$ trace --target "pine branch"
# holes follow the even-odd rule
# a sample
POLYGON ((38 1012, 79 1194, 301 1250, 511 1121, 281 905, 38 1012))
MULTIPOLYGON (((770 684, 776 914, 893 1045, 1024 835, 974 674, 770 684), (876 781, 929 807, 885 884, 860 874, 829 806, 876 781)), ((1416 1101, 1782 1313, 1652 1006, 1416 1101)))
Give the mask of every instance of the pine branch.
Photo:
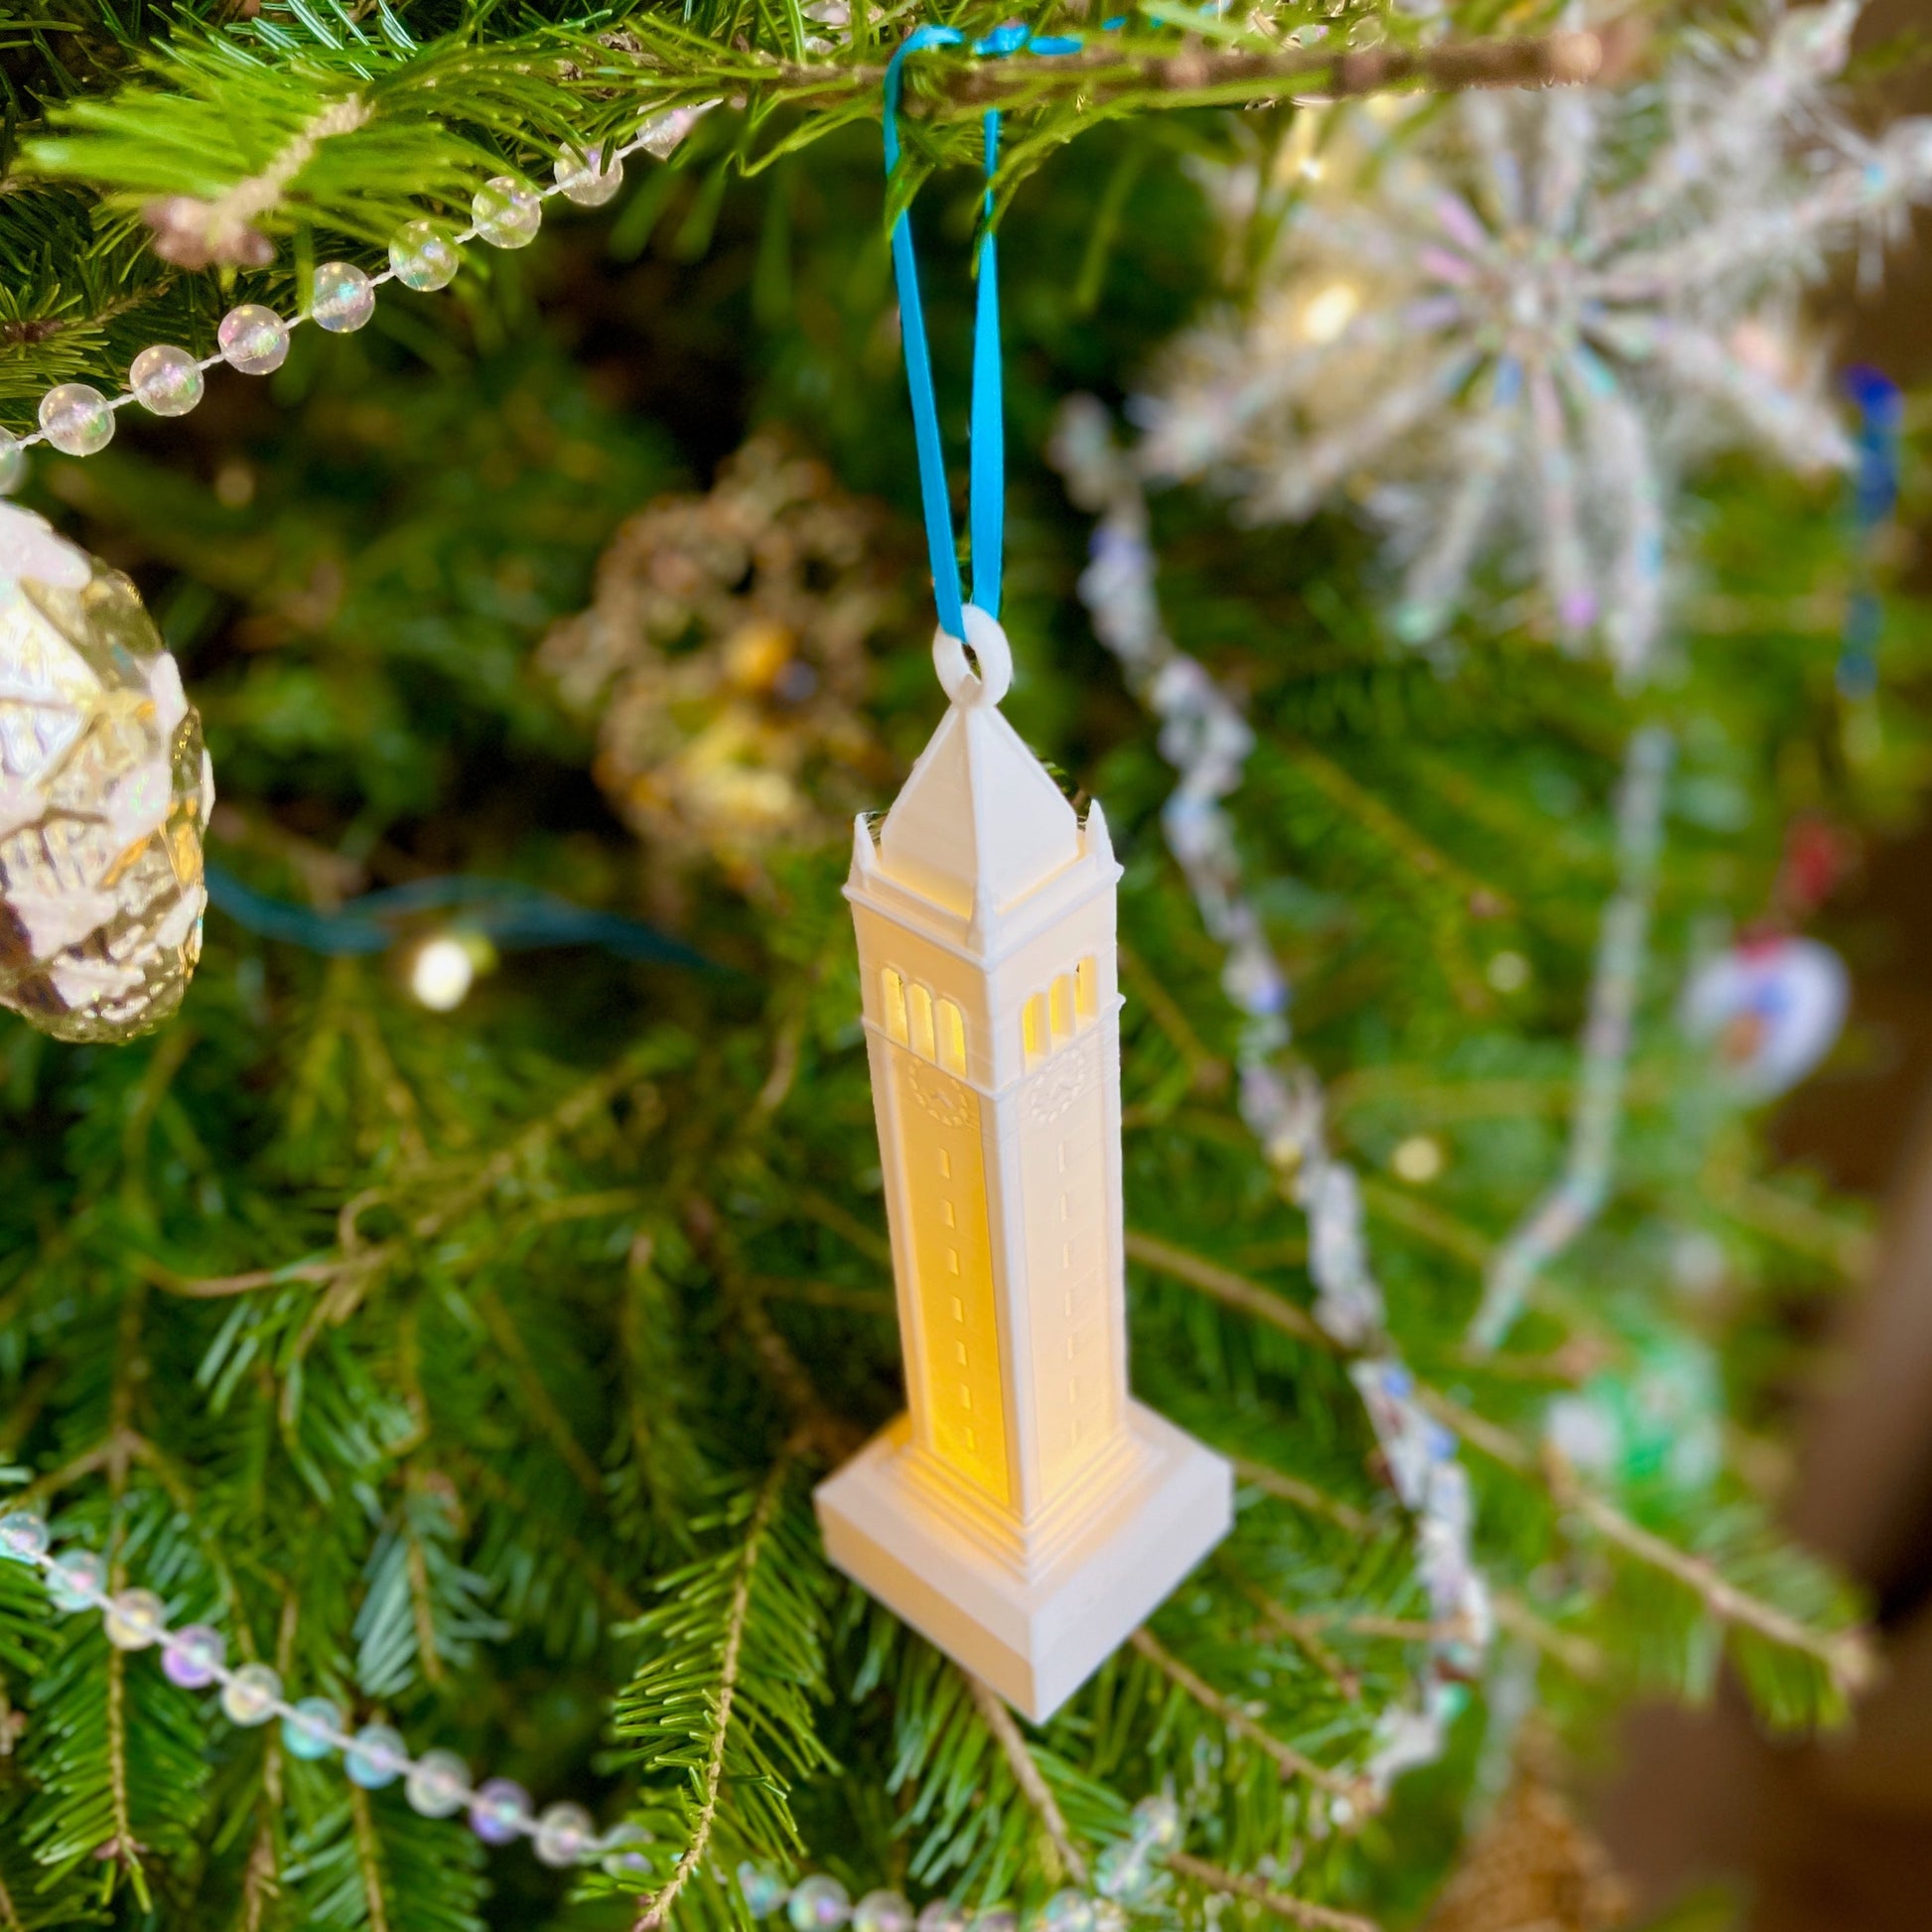
POLYGON ((1369 1516, 1351 1505, 1322 1491, 1302 1479, 1242 1457, 1230 1457, 1238 1479, 1309 1513, 1323 1517, 1356 1536, 1368 1534, 1374 1526, 1369 1516))
POLYGON ((1305 1343, 1329 1353, 1337 1352, 1333 1343, 1305 1311, 1236 1272, 1160 1237, 1130 1227, 1124 1240, 1127 1257, 1185 1283, 1305 1343))
POLYGON ((633 1932, 653 1932, 665 1924, 688 1877, 703 1864, 715 1825, 739 1684, 740 1663, 753 1581, 787 1467, 782 1457, 768 1475, 752 1514, 726 1618, 716 1682, 712 1741, 698 1780, 699 1811, 669 1883, 646 1902, 634 1924, 633 1932))
MULTIPOLYGON (((1417 1384, 1416 1400, 1459 1439, 1549 1493, 1559 1506, 1581 1515, 1597 1533, 1640 1562, 1666 1574, 1695 1591, 1715 1620, 1750 1630, 1773 1644, 1812 1658, 1824 1667, 1835 1691, 1842 1697, 1854 1696, 1870 1678, 1869 1638, 1859 1628, 1823 1632, 1734 1586, 1705 1559, 1691 1556, 1632 1522, 1605 1500, 1583 1488, 1569 1471, 1535 1453, 1509 1433, 1434 1389, 1417 1384)), ((1336 1352, 1333 1344, 1299 1308, 1244 1277, 1165 1240, 1129 1231, 1128 1255, 1325 1352, 1336 1352)))
POLYGON ((1638 1560, 1671 1577, 1693 1591, 1716 1621, 1751 1630, 1777 1647, 1811 1656, 1823 1665, 1837 1694, 1849 1703, 1874 1682, 1877 1661, 1868 1632, 1857 1626, 1823 1633, 1735 1586, 1711 1562, 1684 1552, 1630 1520, 1599 1497, 1585 1491, 1566 1476, 1553 1475, 1552 1489, 1602 1536, 1638 1560))
POLYGON ((1447 1211, 1373 1176, 1362 1176, 1360 1186, 1364 1207, 1371 1215, 1406 1230, 1480 1274, 1495 1250, 1492 1241, 1447 1211))
POLYGON ((433 1686, 443 1684, 446 1675, 439 1648, 428 1567, 421 1539, 406 1514, 403 1534, 411 1609, 415 1628, 417 1652, 425 1682, 433 1686))
MULTIPOLYGON (((1080 52, 1048 60, 927 61, 916 89, 908 89, 909 111, 940 121, 977 116, 991 109, 1013 112, 1075 96, 1085 109, 1249 104, 1299 94, 1338 99, 1414 86, 1434 91, 1584 83, 1592 78, 1603 61, 1602 42, 1593 32, 1568 32, 1530 39, 1473 41, 1431 48, 1376 48, 1331 55, 1291 48, 1206 48, 1196 42, 1174 51, 1091 44, 1080 52)), ((884 82, 883 65, 841 69, 787 64, 767 91, 770 99, 822 107, 875 94, 884 82)), ((740 68, 729 76, 736 84, 756 80, 759 70, 740 68)))
POLYGON ((258 1890, 265 1924, 339 1927, 351 1932, 482 1932, 482 1847, 444 1820, 421 1819, 392 1798, 376 1798, 343 1778, 340 1769, 290 1763, 292 1804, 297 1816, 307 1821, 282 1871, 282 1903, 279 1907, 258 1890))
POLYGON ((1350 1701, 1360 1700, 1360 1681, 1322 1640, 1320 1619, 1294 1614, 1273 1598, 1250 1579, 1233 1572, 1231 1566, 1226 1566, 1244 1596, 1260 1613, 1265 1627, 1295 1644, 1325 1677, 1350 1701))
POLYGON ((1171 1870, 1223 1894, 1247 1899, 1289 1922, 1315 1932, 1380 1932, 1373 1920, 1319 1905, 1277 1890, 1259 1878, 1226 1870, 1179 1851, 1169 1854, 1165 1862, 1171 1870))
POLYGON ((1188 1089, 1199 1095, 1225 1091, 1231 1070, 1228 1061, 1210 1052, 1180 1006, 1160 979, 1131 947, 1122 942, 1118 947, 1120 973, 1133 1001, 1143 1007, 1188 1068, 1188 1089))
POLYGON ((1400 857, 1407 867, 1426 881, 1448 887, 1465 899, 1494 907, 1495 915, 1510 915, 1515 909, 1511 899, 1490 882, 1476 877, 1439 848, 1392 808, 1385 799, 1331 759, 1302 740, 1281 747, 1296 774, 1321 792, 1333 806, 1366 829, 1381 844, 1400 857))
MULTIPOLYGON (((113 1836, 106 1851, 112 1864, 126 1868, 144 1907, 149 1905, 141 1849, 132 1829, 128 1791, 125 1653, 117 1647, 109 1647, 106 1689, 107 1758, 113 1836)), ((124 1574, 116 1573, 122 1583, 124 1574)))
MULTIPOLYGON (((551 1528, 558 1551, 574 1572, 588 1583, 615 1616, 631 1620, 642 1614, 642 1607, 628 1587, 614 1575, 604 1561, 578 1536, 551 1528)), ((529 1498, 488 1463, 464 1449, 445 1447, 443 1450, 462 1470, 465 1484, 487 1499, 528 1518, 530 1510, 529 1498)))
MULTIPOLYGON (((258 1932, 270 1903, 279 1891, 280 1875, 272 1824, 265 1819, 255 1836, 243 1874, 241 1924, 244 1932, 258 1932)), ((271 1793, 272 1799, 278 1799, 280 1794, 271 1793)))
POLYGON ((977 1711, 1001 1748, 1022 1792, 1037 1815, 1058 1856, 1065 1875, 1075 1884, 1085 1888, 1089 1881, 1087 1863, 1072 1840, 1057 1802, 1039 1769, 1014 1716, 996 1692, 972 1674, 962 1671, 977 1711))
POLYGON ((388 1190, 368 1187, 345 1202, 340 1216, 338 1252, 332 1256, 312 1256, 277 1267, 221 1277, 187 1278, 152 1260, 136 1261, 143 1277, 173 1295, 191 1299, 223 1299, 289 1283, 316 1283, 338 1291, 325 1305, 327 1320, 344 1319, 377 1273, 411 1247, 435 1238, 521 1173, 538 1169, 543 1158, 581 1132, 625 1091, 665 1064, 666 1041, 651 1034, 567 1094, 549 1112, 523 1126, 461 1178, 436 1204, 411 1216, 405 1234, 364 1246, 358 1228, 360 1217, 382 1202, 388 1190))
POLYGON ((913 1879, 992 1903, 1035 1886, 1043 1892, 1067 1881, 1066 1851, 1118 1839, 1127 1828, 1127 1807, 1115 1792, 1082 1772, 1040 1739, 1020 1734, 1029 1778, 1036 1777, 1058 1819, 1064 1847, 1041 1829, 1045 1813, 1037 1791, 1029 1792, 1017 1761, 967 1675, 882 1611, 876 1613, 874 1647, 861 1683, 875 1683, 895 1656, 897 1666, 891 1699, 895 1753, 887 1789, 901 1799, 902 1831, 916 1834, 909 1869, 913 1879))
POLYGON ((589 1497, 601 1497, 604 1485, 601 1473, 559 1411, 534 1364, 523 1333, 494 1293, 486 1285, 479 1284, 471 1300, 510 1366, 525 1407, 544 1438, 549 1441, 572 1475, 589 1497))
POLYGON ((1196 1703, 1218 1720, 1228 1730, 1259 1748, 1289 1777, 1306 1780, 1364 1809, 1373 1809, 1373 1790, 1362 1780, 1331 1771, 1271 1733, 1170 1652, 1143 1626, 1128 1639, 1137 1651, 1196 1703))
POLYGON ((391 1932, 384 1887, 380 1847, 371 1815, 368 1795, 359 1785, 349 1784, 346 1793, 353 1830, 355 1853, 369 1932, 391 1932))
POLYGON ((1538 1456, 1512 1437, 1440 1392, 1418 1386, 1417 1399, 1426 1410, 1479 1451, 1544 1487, 1559 1507, 1581 1516, 1596 1533, 1639 1562, 1670 1577, 1693 1592, 1716 1622, 1750 1630, 1774 1645, 1813 1658, 1823 1666, 1836 1693, 1849 1700, 1869 1684, 1875 1667, 1868 1634, 1860 1627, 1821 1631, 1732 1584, 1712 1562, 1684 1551, 1629 1519, 1609 1502, 1584 1487, 1559 1455, 1538 1456))
POLYGON ((322 141, 353 133, 367 122, 370 109, 353 95, 324 107, 296 131, 264 168, 206 200, 186 194, 148 205, 142 215, 155 232, 154 251, 163 259, 192 270, 218 265, 264 266, 273 256, 272 244, 256 231, 255 223, 279 207, 291 183, 308 167, 322 141))
POLYGON ((681 1844, 662 1886, 640 1900, 635 1932, 652 1932, 666 1923, 688 1885, 711 1867, 715 1839, 730 1825, 732 1838, 763 1857, 783 1856, 798 1843, 787 1800, 790 1779, 833 1764, 810 1723, 809 1700, 824 1688, 818 1592, 823 1587, 815 1551, 782 1523, 784 1497, 806 1444, 797 1437, 782 1449, 756 1489, 740 1496, 727 1520, 738 1536, 731 1546, 662 1580, 660 1588, 669 1601, 632 1626, 636 1634, 661 1641, 662 1651, 644 1663, 618 1704, 617 1728, 642 1770, 677 1769, 683 1776, 681 1844))
MULTIPOLYGON (((110 1398, 107 1468, 112 1527, 108 1566, 109 1587, 117 1591, 128 1583, 120 1554, 130 1457, 127 1446, 132 1437, 136 1390, 147 1365, 142 1355, 141 1336, 146 1290, 137 1280, 124 1293, 116 1332, 114 1374, 110 1398)), ((106 1689, 106 1753, 113 1834, 109 1856, 113 1866, 126 1869, 143 1908, 152 1909, 140 1848, 134 1833, 129 1798, 126 1711, 126 1652, 110 1645, 106 1689)), ((179 1065, 181 1055, 159 1055, 140 1088, 144 1103, 131 1114, 123 1139, 124 1158, 145 1152, 147 1131, 165 1083, 179 1065)))
POLYGON ((1605 1659, 1596 1645, 1554 1626, 1531 1610, 1516 1593, 1506 1590, 1495 1591, 1491 1599, 1499 1627, 1527 1642, 1574 1675, 1587 1682, 1600 1681, 1606 1674, 1605 1659))

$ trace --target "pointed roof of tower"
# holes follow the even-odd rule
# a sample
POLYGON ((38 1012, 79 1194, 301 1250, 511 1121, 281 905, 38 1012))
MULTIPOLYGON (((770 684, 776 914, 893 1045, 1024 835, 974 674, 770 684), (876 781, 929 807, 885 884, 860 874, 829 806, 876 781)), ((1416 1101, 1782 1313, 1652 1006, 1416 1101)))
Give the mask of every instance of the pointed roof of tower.
POLYGON ((881 832, 880 857, 884 872, 928 898, 960 914, 986 916, 1011 906, 1082 856, 1079 821, 1056 783, 993 704, 970 702, 953 702, 890 810, 881 832))

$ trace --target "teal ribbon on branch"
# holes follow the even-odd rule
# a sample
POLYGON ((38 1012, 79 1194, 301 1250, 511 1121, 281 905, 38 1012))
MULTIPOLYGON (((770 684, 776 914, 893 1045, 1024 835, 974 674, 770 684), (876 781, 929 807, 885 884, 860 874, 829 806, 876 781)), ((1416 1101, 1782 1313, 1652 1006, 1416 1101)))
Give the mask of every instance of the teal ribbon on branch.
POLYGON ((706 956, 656 928, 621 914, 580 906, 558 896, 514 881, 472 875, 434 878, 364 895, 329 911, 269 897, 210 863, 205 873, 210 903, 245 928, 261 936, 329 956, 372 955, 393 948, 421 929, 427 914, 453 914, 456 926, 487 936, 500 950, 592 946, 624 960, 720 971, 706 956))

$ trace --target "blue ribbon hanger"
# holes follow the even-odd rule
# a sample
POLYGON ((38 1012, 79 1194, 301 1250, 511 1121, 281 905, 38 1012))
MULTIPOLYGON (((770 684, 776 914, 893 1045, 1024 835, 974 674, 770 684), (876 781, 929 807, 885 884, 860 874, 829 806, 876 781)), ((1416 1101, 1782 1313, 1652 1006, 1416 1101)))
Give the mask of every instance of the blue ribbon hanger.
MULTIPOLYGON (((985 211, 989 221, 980 243, 970 413, 969 525, 973 576, 971 604, 996 621, 1000 613, 1005 514, 1003 389, 997 240, 989 222, 995 204, 991 185, 997 170, 1001 114, 993 109, 984 115, 985 211)), ((953 638, 965 640, 964 597, 953 526, 909 207, 893 222, 892 249, 900 310, 902 344, 913 417, 923 511, 940 625, 953 638)), ((904 59, 920 50, 963 43, 957 29, 927 24, 911 32, 889 61, 884 81, 884 147, 888 182, 896 175, 901 153, 897 122, 904 59)), ((1073 36, 1036 36, 1022 23, 1000 27, 971 46, 976 57, 1003 57, 1025 50, 1043 58, 1078 53, 1083 43, 1073 36)))
MULTIPOLYGON (((912 412, 923 509, 939 621, 948 634, 965 639, 964 599, 953 530, 930 356, 908 207, 893 222, 892 247, 899 304, 903 351, 912 412)), ((971 534, 975 603, 997 620, 1000 604, 1004 514, 1004 435, 996 239, 989 230, 981 245, 975 327, 970 433, 969 528, 971 534)), ((901 152, 897 124, 904 59, 921 49, 962 43, 956 29, 929 25, 915 29, 893 55, 885 75, 884 130, 886 171, 889 184, 898 167, 901 152)), ((989 183, 996 169, 999 114, 986 114, 985 170, 989 183)), ((985 207, 993 205, 989 186, 985 207)))

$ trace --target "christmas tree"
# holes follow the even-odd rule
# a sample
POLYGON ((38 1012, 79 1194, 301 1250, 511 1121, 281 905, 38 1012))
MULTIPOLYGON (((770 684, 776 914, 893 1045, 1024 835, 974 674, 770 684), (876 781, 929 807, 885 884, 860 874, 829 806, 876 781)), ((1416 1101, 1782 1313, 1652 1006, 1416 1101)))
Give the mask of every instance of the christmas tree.
POLYGON ((1640 1691, 1703 1697, 1729 1671, 1774 1728, 1840 1723, 1869 1670, 1854 1594, 1780 1534, 1762 1446, 1800 1373, 1787 1315, 1857 1277, 1867 1209, 1770 1162, 1760 1106, 1827 1050, 1842 986, 1802 931, 1851 838, 1905 819, 1927 763, 1916 632, 1888 576, 1892 487, 1913 450, 1894 391, 1830 381, 1798 309, 1805 282, 1848 253, 1873 266, 1932 171, 1924 125, 1859 132, 1841 109, 1850 8, 1602 29, 1496 8, 962 8, 944 19, 853 6, 184 0, 169 10, 47 0, 0 30, 0 1928, 723 1927, 784 1917, 801 1932, 1417 1923, 1483 1923, 1485 1823, 1537 1837, 1578 1924, 1610 1923, 1615 1890, 1543 1783, 1640 1691), (902 1407, 900 1320, 845 874, 943 711, 888 228, 914 205, 943 431, 961 449, 986 238, 1001 252, 1013 724, 1119 859, 1120 1146, 1134 1393, 1233 1465, 1234 1528, 1084 1684, 1035 1725, 830 1564, 811 1494, 902 1407), (98 627, 88 682, 37 685, 50 632, 98 627), (891 182, 879 154, 888 68, 903 88, 891 182))

